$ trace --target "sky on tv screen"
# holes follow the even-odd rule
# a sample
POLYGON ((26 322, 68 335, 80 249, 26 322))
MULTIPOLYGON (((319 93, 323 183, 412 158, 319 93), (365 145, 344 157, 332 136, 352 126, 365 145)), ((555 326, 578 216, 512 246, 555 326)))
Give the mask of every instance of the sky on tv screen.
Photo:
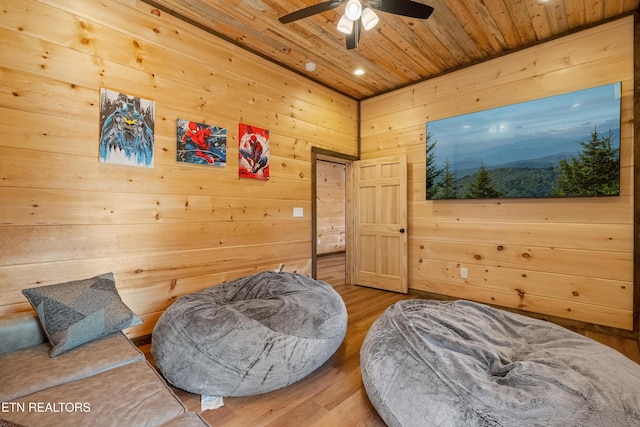
POLYGON ((435 121, 427 123, 427 132, 430 136, 430 142, 436 142, 434 153, 437 166, 441 168, 449 160, 452 172, 476 168, 481 164, 488 168, 497 167, 540 158, 556 158, 576 154, 580 148, 578 141, 587 141, 595 129, 600 134, 607 135, 612 132, 612 145, 619 148, 620 108, 620 83, 606 85, 493 109, 435 121))

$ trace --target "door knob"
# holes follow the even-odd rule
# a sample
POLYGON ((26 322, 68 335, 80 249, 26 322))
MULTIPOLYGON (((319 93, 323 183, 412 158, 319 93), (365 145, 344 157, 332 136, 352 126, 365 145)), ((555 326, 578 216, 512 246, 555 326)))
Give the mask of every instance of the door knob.
POLYGON ((405 231, 405 228, 400 228, 399 232, 402 233, 406 232, 405 231))

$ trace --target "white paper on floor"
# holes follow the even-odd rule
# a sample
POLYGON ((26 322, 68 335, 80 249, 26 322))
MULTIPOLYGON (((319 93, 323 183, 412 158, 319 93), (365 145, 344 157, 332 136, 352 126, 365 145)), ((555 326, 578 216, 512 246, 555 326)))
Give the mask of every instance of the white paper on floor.
POLYGON ((216 409, 224 406, 223 397, 203 395, 201 395, 201 411, 216 409))

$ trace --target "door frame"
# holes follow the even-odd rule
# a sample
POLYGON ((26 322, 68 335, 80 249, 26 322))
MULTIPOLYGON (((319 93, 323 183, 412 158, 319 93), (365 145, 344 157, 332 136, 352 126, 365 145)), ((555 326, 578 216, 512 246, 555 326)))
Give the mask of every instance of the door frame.
MULTIPOLYGON (((312 208, 311 247, 311 257, 312 261, 311 270, 311 276, 317 280, 317 191, 317 160, 332 162, 345 165, 347 176, 351 163, 359 159, 358 157, 334 151, 324 149, 313 146, 311 148, 311 175, 312 185, 311 204, 312 208)), ((347 202, 346 209, 345 232, 347 263, 346 268, 349 272, 349 266, 348 264, 350 248, 351 226, 347 219, 350 218, 350 204, 347 202)), ((350 188, 346 184, 345 189, 346 200, 350 200, 350 188)))

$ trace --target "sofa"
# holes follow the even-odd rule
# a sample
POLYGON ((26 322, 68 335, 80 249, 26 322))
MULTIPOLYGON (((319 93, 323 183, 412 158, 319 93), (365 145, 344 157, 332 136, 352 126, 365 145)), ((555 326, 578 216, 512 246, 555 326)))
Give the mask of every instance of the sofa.
POLYGON ((198 414, 188 411, 140 350, 125 336, 122 330, 141 323, 141 319, 122 302, 115 285, 113 274, 107 273, 95 277, 58 284, 27 289, 22 291, 36 312, 15 313, 0 317, 0 426, 165 426, 169 427, 209 426, 198 414))
POLYGON ((50 357, 51 346, 47 341, 36 316, 30 312, 0 317, 0 425, 49 426, 165 426, 170 427, 205 426, 209 425, 196 413, 189 412, 151 365, 147 361, 143 353, 120 331, 75 348, 55 357, 50 357))

